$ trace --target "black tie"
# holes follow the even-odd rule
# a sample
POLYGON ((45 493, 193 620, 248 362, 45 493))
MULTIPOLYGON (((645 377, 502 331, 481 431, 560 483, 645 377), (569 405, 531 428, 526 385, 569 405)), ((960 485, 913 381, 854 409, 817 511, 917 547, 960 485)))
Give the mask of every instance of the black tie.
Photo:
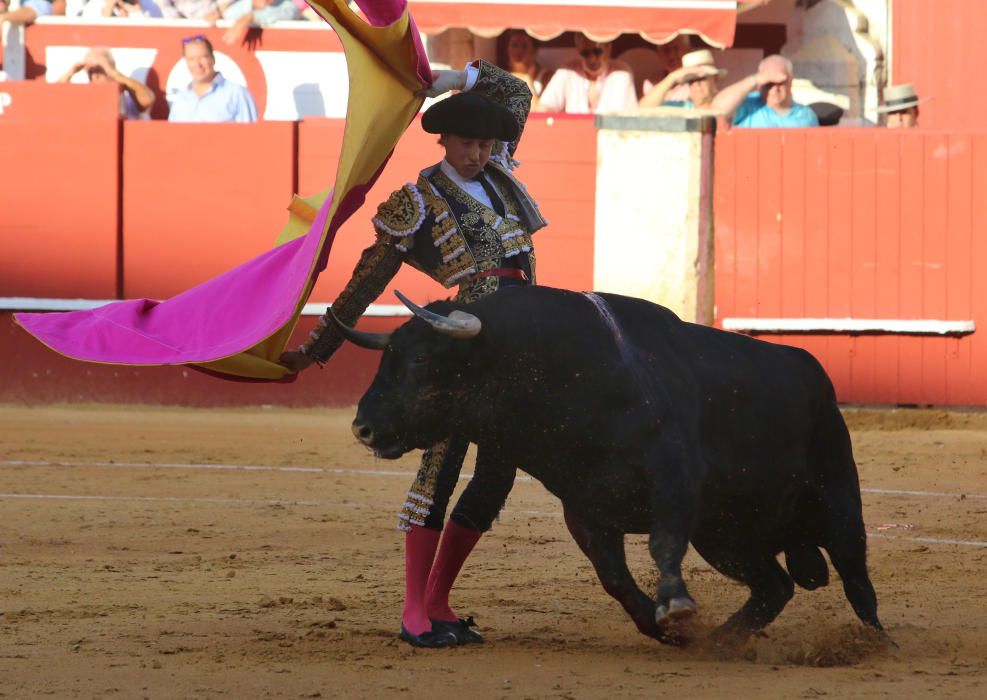
POLYGON ((479 182, 491 201, 493 209, 503 218, 506 211, 501 197, 482 171, 476 175, 474 179, 479 182))

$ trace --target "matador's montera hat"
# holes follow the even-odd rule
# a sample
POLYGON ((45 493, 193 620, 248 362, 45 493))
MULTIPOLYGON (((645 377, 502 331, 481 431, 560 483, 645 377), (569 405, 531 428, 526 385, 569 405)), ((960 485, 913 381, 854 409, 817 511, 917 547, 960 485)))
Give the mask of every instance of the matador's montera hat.
POLYGON ((481 94, 472 92, 461 92, 435 103, 422 116, 422 127, 427 133, 438 134, 450 134, 466 138, 493 139, 510 142, 517 138, 520 130, 516 119, 508 109, 481 94))

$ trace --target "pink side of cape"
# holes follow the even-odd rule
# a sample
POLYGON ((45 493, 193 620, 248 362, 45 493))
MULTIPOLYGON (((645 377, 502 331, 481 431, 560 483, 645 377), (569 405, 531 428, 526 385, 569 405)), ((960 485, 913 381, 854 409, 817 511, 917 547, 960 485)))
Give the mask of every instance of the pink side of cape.
MULTIPOLYGON (((308 282, 324 270, 336 231, 360 206, 386 163, 386 159, 368 183, 349 189, 329 223, 325 243, 320 246, 333 198, 327 198, 306 235, 271 250, 215 278, 164 301, 141 299, 116 302, 91 310, 57 313, 27 313, 15 315, 19 324, 54 350, 76 359, 103 363, 148 365, 201 363, 231 356, 256 345, 289 322, 308 282)), ((358 0, 358 5, 373 26, 386 26, 400 17, 406 6, 405 0, 358 0)), ((417 71, 423 83, 431 83, 431 71, 414 22, 410 29, 416 49, 417 71)))

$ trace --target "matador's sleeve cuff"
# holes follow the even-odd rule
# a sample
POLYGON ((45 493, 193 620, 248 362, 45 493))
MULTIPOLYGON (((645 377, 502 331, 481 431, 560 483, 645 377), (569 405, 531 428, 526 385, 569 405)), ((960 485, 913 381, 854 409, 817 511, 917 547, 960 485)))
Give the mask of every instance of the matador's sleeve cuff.
POLYGON ((466 77, 466 81, 463 90, 464 92, 472 90, 478 80, 480 72, 479 65, 474 65, 474 62, 466 65, 465 69, 466 77))

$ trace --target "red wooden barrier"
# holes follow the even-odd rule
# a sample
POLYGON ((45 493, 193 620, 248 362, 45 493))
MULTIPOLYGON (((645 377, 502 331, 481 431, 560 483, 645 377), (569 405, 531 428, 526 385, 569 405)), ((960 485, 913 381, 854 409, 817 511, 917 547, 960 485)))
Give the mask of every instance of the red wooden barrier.
POLYGON ((114 298, 117 288, 119 143, 118 96, 116 85, 90 86, 60 85, 52 86, 31 82, 0 82, 0 158, 6 174, 0 197, 0 296, 114 298))
POLYGON ((774 336, 778 341, 806 347, 825 364, 843 401, 918 404, 987 405, 987 278, 975 272, 987 264, 987 133, 904 132, 878 129, 842 130, 736 130, 717 137, 714 189, 717 323, 728 317, 975 320, 979 331, 963 338, 884 336, 774 336))
POLYGON ((209 279, 272 248, 278 234, 287 219, 286 208, 293 194, 295 177, 295 122, 261 122, 254 124, 172 124, 164 122, 125 122, 123 160, 124 297, 167 298, 209 279))

